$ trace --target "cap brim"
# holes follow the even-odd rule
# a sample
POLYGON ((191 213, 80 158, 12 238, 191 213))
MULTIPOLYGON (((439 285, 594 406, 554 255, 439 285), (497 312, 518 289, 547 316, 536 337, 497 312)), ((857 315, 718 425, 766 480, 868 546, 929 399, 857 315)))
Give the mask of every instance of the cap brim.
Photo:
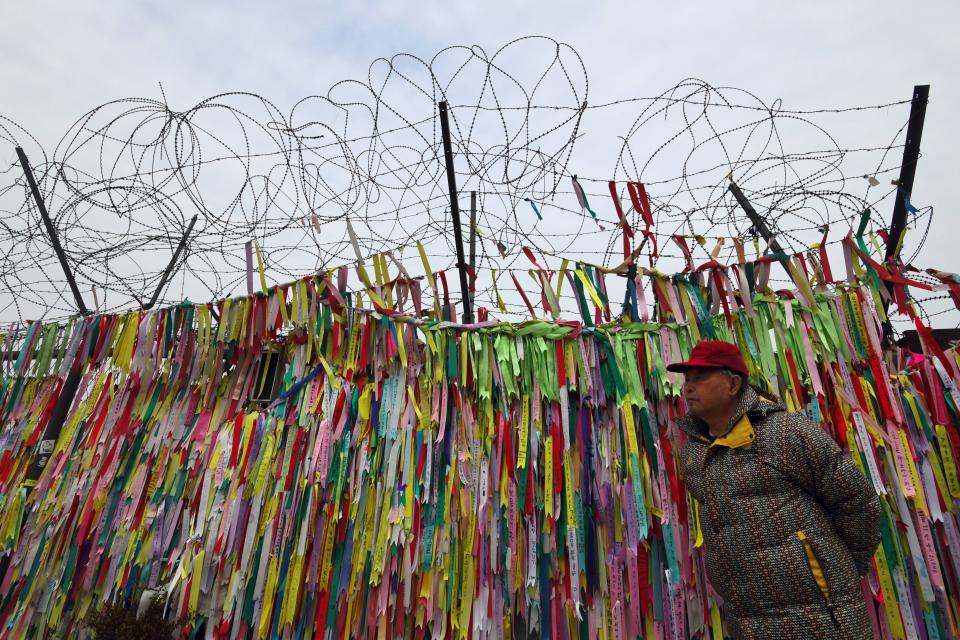
POLYGON ((673 363, 666 367, 667 371, 674 372, 684 372, 694 368, 704 368, 719 369, 728 368, 726 366, 710 362, 690 360, 692 361, 673 363))

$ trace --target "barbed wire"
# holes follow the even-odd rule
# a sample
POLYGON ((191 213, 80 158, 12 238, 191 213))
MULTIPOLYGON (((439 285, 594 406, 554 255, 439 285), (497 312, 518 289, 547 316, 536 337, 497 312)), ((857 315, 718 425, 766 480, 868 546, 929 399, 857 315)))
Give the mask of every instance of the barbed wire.
MULTIPOLYGON (((687 79, 659 94, 590 103, 588 69, 574 48, 546 37, 526 37, 509 42, 491 54, 476 46, 450 46, 427 60, 407 53, 373 61, 364 80, 345 80, 284 110, 265 97, 245 92, 223 93, 178 110, 165 97, 112 100, 83 114, 49 151, 13 119, 0 115, 0 138, 11 159, 15 144, 24 147, 82 293, 101 311, 135 308, 150 298, 193 215, 199 217, 160 299, 162 304, 210 300, 246 293, 248 240, 258 243, 269 283, 293 279, 389 251, 412 273, 423 273, 415 247, 422 244, 435 272, 456 268, 437 104, 447 100, 461 206, 468 222, 470 194, 476 193, 477 304, 495 306, 493 274, 528 269, 521 247, 555 261, 568 257, 606 266, 619 263, 622 231, 606 182, 614 179, 627 221, 636 230, 644 224, 625 192, 626 181, 642 181, 649 194, 660 252, 655 259, 647 246, 644 259, 664 272, 682 264, 682 255, 664 249, 674 234, 753 241, 757 231, 727 191, 728 177, 735 180, 784 245, 795 252, 820 240, 822 227, 837 228, 831 244, 848 231, 865 208, 876 208, 896 197, 896 187, 884 188, 896 175, 909 101, 809 109, 785 108, 779 99, 767 102, 747 90, 687 79), (838 140, 836 130, 870 112, 892 120, 890 143, 838 140), (574 176, 592 211, 578 205, 574 176)), ((68 316, 77 310, 19 166, 12 160, 0 167, 0 320, 11 322, 68 316)), ((925 207, 913 222, 927 227, 912 249, 917 252, 928 234, 934 210, 925 207)), ((511 309, 519 299, 501 285, 511 309)), ((871 232, 885 227, 881 218, 873 218, 871 232)), ((690 245, 705 258, 710 247, 690 245)))

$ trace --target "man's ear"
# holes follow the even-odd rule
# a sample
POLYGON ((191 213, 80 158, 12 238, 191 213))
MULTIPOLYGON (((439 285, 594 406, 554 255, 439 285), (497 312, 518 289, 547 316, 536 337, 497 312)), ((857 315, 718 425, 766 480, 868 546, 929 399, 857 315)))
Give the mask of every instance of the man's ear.
POLYGON ((731 382, 731 395, 739 395, 743 389, 745 382, 744 378, 739 375, 734 375, 729 378, 731 382))

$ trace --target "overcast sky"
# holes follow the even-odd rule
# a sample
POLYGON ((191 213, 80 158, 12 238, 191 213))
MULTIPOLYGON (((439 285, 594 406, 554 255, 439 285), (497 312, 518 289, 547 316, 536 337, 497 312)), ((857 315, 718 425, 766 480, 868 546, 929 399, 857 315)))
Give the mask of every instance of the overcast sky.
MULTIPOLYGON (((960 166, 956 113, 960 113, 958 80, 960 4, 954 1, 922 2, 685 3, 645 2, 348 2, 135 2, 116 0, 59 2, 6 2, 0 10, 0 113, 14 119, 51 148, 80 114, 110 99, 134 96, 159 97, 160 82, 173 109, 185 108, 206 97, 230 90, 249 90, 266 96, 285 111, 304 95, 323 92, 338 79, 365 76, 373 59, 407 51, 427 58, 451 44, 478 44, 491 52, 516 37, 542 33, 574 47, 582 57, 590 77, 590 96, 600 101, 657 94, 688 77, 748 89, 768 102, 780 98, 792 109, 879 104, 909 98, 914 84, 932 84, 913 203, 934 206, 933 230, 917 263, 960 272, 956 257, 955 177, 960 166)), ((907 113, 905 108, 865 133, 878 145, 886 144, 907 113)), ((12 149, 0 150, 4 165, 15 160, 12 149)))

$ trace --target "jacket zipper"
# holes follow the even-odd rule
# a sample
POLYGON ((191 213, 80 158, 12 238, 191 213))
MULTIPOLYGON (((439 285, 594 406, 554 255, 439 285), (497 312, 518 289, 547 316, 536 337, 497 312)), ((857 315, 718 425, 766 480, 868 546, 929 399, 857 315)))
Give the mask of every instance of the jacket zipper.
POLYGON ((803 546, 807 558, 808 564, 811 574, 821 593, 825 601, 827 609, 835 627, 839 627, 839 622, 836 616, 834 604, 833 605, 828 584, 820 562, 805 531, 799 530, 796 534, 803 546))

